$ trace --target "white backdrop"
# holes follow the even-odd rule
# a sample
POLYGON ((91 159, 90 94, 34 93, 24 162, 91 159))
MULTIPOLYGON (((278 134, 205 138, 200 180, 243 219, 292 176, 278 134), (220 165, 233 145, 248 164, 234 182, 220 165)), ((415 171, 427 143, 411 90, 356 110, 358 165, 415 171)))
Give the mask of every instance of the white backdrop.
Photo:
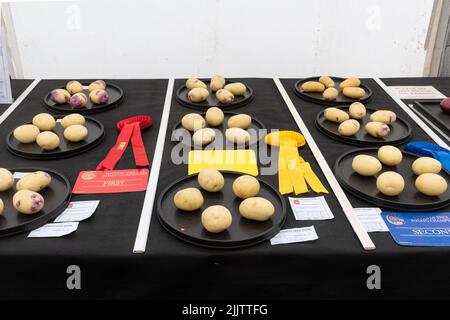
POLYGON ((317 74, 371 76, 421 76, 425 56, 424 45, 433 0, 320 0, 310 1, 288 0, 169 0, 141 1, 137 0, 115 1, 92 0, 67 2, 24 2, 10 3, 22 61, 26 78, 143 78, 203 76, 219 73, 225 76, 299 77, 317 74))

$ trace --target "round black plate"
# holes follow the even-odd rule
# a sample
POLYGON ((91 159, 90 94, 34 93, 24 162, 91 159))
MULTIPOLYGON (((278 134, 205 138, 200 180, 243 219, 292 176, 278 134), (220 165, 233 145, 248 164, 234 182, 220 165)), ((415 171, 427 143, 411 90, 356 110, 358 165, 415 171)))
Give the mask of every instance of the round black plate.
MULTIPOLYGON (((402 144, 409 140, 411 135, 412 129, 408 122, 397 116, 397 121, 389 125, 391 132, 386 138, 376 138, 368 134, 364 128, 367 123, 370 122, 369 118, 371 114, 379 110, 370 108, 366 108, 367 114, 362 120, 358 120, 361 126, 359 131, 354 136, 341 136, 338 131, 339 124, 328 120, 324 116, 324 111, 319 112, 315 122, 316 126, 322 133, 335 140, 349 144, 359 146, 379 146, 388 144, 393 145, 397 145, 402 144)), ((347 106, 338 108, 348 113, 350 107, 347 106)))
MULTIPOLYGON (((181 103, 183 106, 199 110, 206 110, 211 107, 218 107, 224 110, 228 110, 236 108, 241 107, 251 102, 253 98, 253 90, 246 84, 247 91, 241 96, 236 96, 234 102, 230 104, 224 104, 218 101, 216 97, 215 92, 212 92, 210 88, 210 79, 201 79, 207 86, 210 93, 207 100, 203 102, 199 103, 192 102, 188 99, 187 95, 189 91, 184 84, 178 88, 177 93, 177 101, 181 103)), ((233 83, 237 81, 228 81, 227 79, 226 84, 233 83)))
MULTIPOLYGON (((357 197, 382 208, 404 211, 427 211, 436 210, 450 204, 450 189, 446 191, 443 195, 436 197, 432 197, 421 194, 415 187, 415 181, 417 177, 411 170, 411 164, 419 157, 414 154, 403 151, 403 160, 398 166, 389 166, 383 165, 383 169, 378 174, 373 177, 365 177, 360 175, 353 171, 351 164, 354 156, 361 154, 377 156, 378 148, 362 148, 344 154, 337 159, 334 169, 337 179, 344 188, 357 197), (379 193, 376 187, 376 178, 382 173, 388 171, 394 171, 402 175, 405 181, 405 189, 397 196, 391 197, 379 193)), ((446 179, 447 182, 450 186, 450 175, 447 170, 443 169, 439 174, 446 179)))
POLYGON ((44 197, 45 204, 43 209, 39 213, 28 215, 20 213, 13 207, 12 200, 15 190, 15 186, 9 190, 0 193, 2 199, 5 207, 2 215, 0 215, 0 237, 2 237, 33 230, 43 225, 60 214, 66 209, 71 197, 71 187, 69 181, 62 174, 50 169, 38 168, 17 168, 9 170, 13 172, 25 172, 44 171, 50 174, 52 179, 50 186, 38 192, 44 197))
MULTIPOLYGON (((229 118, 233 116, 238 115, 238 113, 224 112, 224 120, 220 126, 215 127, 205 126, 215 130, 219 131, 223 139, 218 139, 207 145, 203 146, 203 149, 214 149, 218 150, 227 149, 235 149, 236 145, 228 141, 225 136, 225 132, 227 128, 227 123, 229 118)), ((180 121, 175 124, 172 129, 172 136, 171 140, 175 143, 181 143, 184 147, 189 148, 194 148, 194 145, 192 141, 192 132, 188 131, 189 130, 183 128, 180 121)), ((266 127, 258 120, 252 117, 252 122, 248 130, 250 134, 250 141, 247 148, 249 148, 257 144, 261 140, 265 137, 265 133, 258 136, 260 130, 266 129, 266 127)), ((200 113, 204 118, 206 113, 200 113)))
MULTIPOLYGON (((64 139, 63 132, 65 131, 58 121, 54 131, 60 138, 60 145, 57 149, 49 151, 42 150, 36 143, 25 144, 18 141, 14 138, 12 130, 8 135, 6 139, 8 150, 15 155, 26 158, 39 160, 42 159, 54 159, 68 157, 83 153, 98 145, 103 139, 105 135, 104 125, 95 119, 90 117, 85 117, 86 120, 85 125, 88 130, 88 136, 86 140, 79 142, 70 142, 64 139)), ((61 119, 61 117, 57 117, 57 119, 61 119)))
MULTIPOLYGON (((81 82, 84 87, 85 87, 84 92, 88 98, 86 106, 82 108, 73 108, 69 103, 63 104, 57 104, 53 102, 50 98, 50 92, 45 96, 44 101, 46 108, 54 112, 67 114, 68 113, 91 114, 105 111, 110 109, 118 105, 122 102, 123 98, 123 91, 120 87, 116 85, 111 83, 107 83, 106 91, 108 92, 109 96, 108 103, 101 105, 93 104, 89 97, 89 92, 87 87, 91 83, 87 82, 81 82)), ((60 88, 65 89, 65 86, 60 88)))
POLYGON ((323 98, 322 93, 304 92, 301 87, 304 82, 311 81, 318 81, 320 77, 310 77, 296 82, 294 87, 296 95, 303 99, 317 104, 334 106, 332 105, 341 105, 350 104, 354 102, 358 101, 362 103, 368 102, 372 97, 372 90, 368 87, 361 83, 360 87, 364 89, 367 95, 359 99, 352 99, 344 96, 339 89, 339 84, 346 79, 345 78, 331 77, 335 82, 335 87, 340 91, 336 99, 332 101, 326 100, 323 98))
POLYGON ((285 221, 286 215, 285 203, 283 198, 274 187, 259 179, 261 188, 258 196, 268 199, 275 207, 275 213, 270 220, 263 222, 251 221, 241 217, 238 210, 239 205, 242 200, 236 197, 232 191, 232 184, 235 179, 242 174, 233 172, 222 172, 225 179, 225 185, 221 192, 211 193, 201 190, 205 201, 201 209, 193 212, 185 212, 176 208, 173 201, 173 198, 176 192, 182 189, 190 187, 200 188, 197 181, 197 174, 177 180, 163 191, 159 197, 157 205, 159 221, 171 234, 189 243, 200 246, 221 249, 230 249, 251 246, 273 237, 279 232, 285 221), (210 233, 204 229, 201 223, 201 212, 209 206, 218 204, 227 207, 232 214, 233 218, 232 224, 228 230, 217 234, 210 233))

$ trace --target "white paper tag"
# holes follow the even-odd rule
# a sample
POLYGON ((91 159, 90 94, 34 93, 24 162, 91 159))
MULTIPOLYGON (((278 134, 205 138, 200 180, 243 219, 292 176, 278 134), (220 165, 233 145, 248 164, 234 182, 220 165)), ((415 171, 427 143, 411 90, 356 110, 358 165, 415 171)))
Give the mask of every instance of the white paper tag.
POLYGON ((20 179, 29 174, 31 173, 29 172, 14 172, 13 177, 15 179, 20 179))
POLYGON ((378 208, 354 208, 355 213, 363 225, 367 232, 385 232, 389 231, 386 225, 381 216, 381 210, 378 208))
POLYGON ((289 201, 296 220, 326 220, 333 219, 334 217, 323 195, 318 197, 308 198, 295 198, 289 197, 289 201))
POLYGON ((270 240, 272 245, 273 245, 302 242, 317 240, 318 236, 313 225, 309 227, 299 228, 295 228, 282 230, 274 237, 270 240))
POLYGON ((53 222, 77 222, 85 220, 91 217, 97 208, 99 204, 100 200, 95 200, 91 201, 76 201, 70 202, 66 210, 57 217, 53 222))
POLYGON ((401 99, 443 99, 447 97, 442 93, 432 86, 389 86, 389 91, 396 96, 401 99))
POLYGON ((71 222, 67 223, 50 223, 30 232, 27 238, 41 238, 56 237, 60 237, 65 236, 74 232, 77 230, 79 223, 77 222, 71 222))
POLYGON ((62 120, 62 118, 58 118, 60 119, 56 119, 56 123, 60 123, 62 120))

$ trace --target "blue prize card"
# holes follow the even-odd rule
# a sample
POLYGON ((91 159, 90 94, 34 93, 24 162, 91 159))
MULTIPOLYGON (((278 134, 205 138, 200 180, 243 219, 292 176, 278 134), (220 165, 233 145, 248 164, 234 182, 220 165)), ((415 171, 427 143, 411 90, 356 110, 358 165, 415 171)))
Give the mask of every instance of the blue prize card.
POLYGON ((450 213, 404 213, 382 212, 381 215, 389 229, 390 232, 396 243, 406 246, 450 246, 450 213))

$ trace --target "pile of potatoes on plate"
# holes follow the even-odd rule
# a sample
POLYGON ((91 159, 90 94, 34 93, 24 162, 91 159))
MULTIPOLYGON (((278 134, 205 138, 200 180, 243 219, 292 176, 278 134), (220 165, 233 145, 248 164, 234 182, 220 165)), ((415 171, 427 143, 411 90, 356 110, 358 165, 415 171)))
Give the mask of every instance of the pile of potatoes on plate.
MULTIPOLYGON (((442 168, 441 163, 436 159, 429 157, 420 157, 414 161, 411 168, 413 173, 418 176, 415 181, 415 186, 418 191, 427 196, 438 196, 446 192, 447 188, 447 182, 439 173, 442 168)), ((382 146, 377 153, 377 157, 366 155, 358 155, 353 158, 352 165, 352 169, 359 174, 363 176, 373 176, 381 171, 382 165, 391 166, 395 166, 401 163, 403 158, 402 153, 399 149, 393 146, 382 146)), ((376 186, 379 192, 388 196, 398 196, 404 189, 405 183, 403 177, 395 171, 386 171, 378 176, 376 180, 376 186)))
MULTIPOLYGON (((366 108, 361 102, 355 102, 350 105, 348 113, 338 108, 332 107, 324 109, 324 117, 329 121, 339 123, 338 132, 340 136, 352 136, 359 132, 361 126, 359 121, 366 117, 366 108)), ((392 111, 388 110, 378 110, 370 115, 370 120, 365 126, 366 132, 373 137, 378 138, 384 138, 388 136, 391 130, 389 125, 395 122, 397 118, 396 114, 392 111)))
MULTIPOLYGON (((206 124, 212 127, 216 127, 222 124, 224 120, 224 113, 220 108, 214 107, 210 107, 207 111, 204 117, 198 113, 190 113, 183 116, 181 123, 182 127, 191 132, 194 132, 192 138, 195 145, 199 145, 204 146, 209 144, 215 140, 216 136, 216 132, 211 128, 207 128, 206 124)), ((228 129, 226 129, 225 134, 228 141, 240 145, 248 144, 250 140, 250 135, 247 130, 250 126, 252 122, 251 116, 244 114, 238 114, 229 118, 227 124, 228 129)))
POLYGON ((301 86, 302 90, 307 93, 322 93, 324 100, 333 101, 336 99, 339 93, 339 89, 342 90, 342 94, 347 97, 353 99, 359 99, 365 96, 366 94, 365 90, 360 87, 361 83, 360 79, 355 77, 351 77, 341 82, 337 90, 335 82, 331 77, 327 76, 321 76, 318 81, 310 81, 304 82, 301 86))
MULTIPOLYGON (((50 99, 56 104, 64 104, 69 103, 74 109, 86 107, 85 106, 88 100, 87 96, 83 93, 84 89, 83 85, 79 82, 75 80, 70 80, 72 81, 67 82, 65 89, 58 88, 51 91, 50 95, 50 99)), ((89 95, 89 99, 95 104, 99 104, 99 105, 107 103, 109 99, 109 95, 106 89, 106 82, 102 80, 96 80, 88 86, 89 95)))
MULTIPOLYGON (((244 95, 247 89, 243 83, 239 82, 234 82, 227 84, 225 78, 219 75, 216 75, 211 78, 210 82, 210 86, 211 92, 215 92, 216 97, 218 101, 224 104, 229 104, 234 103, 235 97, 244 95)), ((196 78, 191 78, 186 81, 186 86, 189 91, 187 95, 188 99, 192 102, 198 103, 206 101, 210 94, 207 86, 204 82, 196 78)))
MULTIPOLYGON (((32 124, 27 124, 17 127, 13 132, 14 138, 20 142, 25 144, 36 143, 44 150, 50 151, 58 148, 60 144, 60 137, 53 131, 58 124, 55 118, 51 115, 47 113, 40 113, 33 117, 32 124)), ((70 114, 61 119, 59 123, 64 129, 63 137, 70 142, 79 142, 85 140, 88 135, 88 129, 84 126, 85 122, 85 119, 82 115, 74 113, 75 114, 70 114)))
MULTIPOLYGON (((233 192, 237 198, 243 199, 239 206, 239 212, 242 217, 249 220, 258 221, 266 221, 270 219, 275 212, 275 208, 270 201, 262 197, 257 196, 260 189, 260 183, 255 177, 248 175, 242 175, 235 179, 232 186, 233 192)), ((222 205, 216 205, 210 206, 203 210, 201 216, 201 223, 206 230, 212 233, 219 233, 228 229, 232 223, 232 215, 229 209, 222 205)), ((201 209, 204 203, 204 199, 201 191, 197 188, 192 187, 180 190, 176 193, 173 200, 176 207, 182 211, 191 212, 201 209)), ((198 184, 205 192, 220 192, 225 184, 224 176, 217 170, 213 169, 202 169, 198 175, 198 184)))
MULTIPOLYGON (((25 175, 18 180, 15 187, 16 191, 12 199, 13 207, 19 212, 25 214, 34 214, 42 210, 45 202, 43 196, 38 192, 48 187, 51 183, 51 177, 48 173, 41 171, 37 171, 25 175)), ((4 168, 0 168, 0 193, 13 188, 14 182, 14 176, 10 171, 4 168)), ((4 202, 0 197, 0 214, 2 214, 4 210, 4 202)))

